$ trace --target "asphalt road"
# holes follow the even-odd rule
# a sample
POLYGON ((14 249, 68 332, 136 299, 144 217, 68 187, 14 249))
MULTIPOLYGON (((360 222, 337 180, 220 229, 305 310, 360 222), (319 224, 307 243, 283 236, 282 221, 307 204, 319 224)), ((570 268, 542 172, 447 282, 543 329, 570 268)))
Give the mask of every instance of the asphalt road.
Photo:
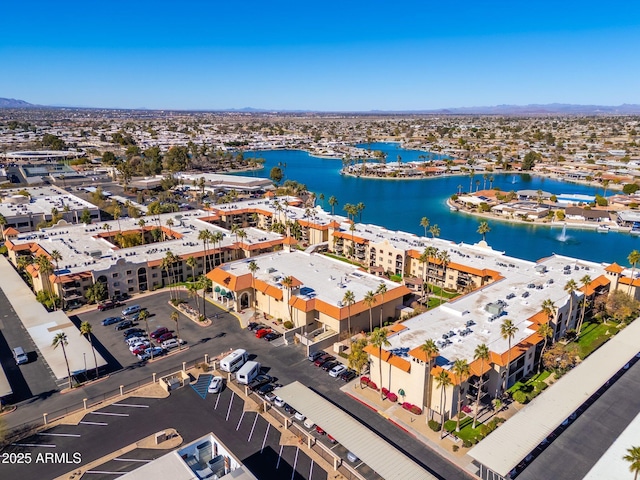
POLYGON ((551 478, 567 480, 578 480, 583 478, 628 425, 629 420, 635 418, 640 411, 640 403, 637 398, 640 391, 640 361, 637 361, 591 405, 580 415, 538 456, 533 460, 517 478, 521 480, 535 480, 543 478, 551 478))
MULTIPOLYGON (((446 479, 471 478, 468 474, 365 406, 347 396, 338 389, 344 384, 314 366, 305 358, 303 346, 289 345, 276 346, 240 328, 239 322, 233 315, 219 311, 221 316, 208 327, 202 327, 181 316, 180 323, 180 336, 186 340, 190 349, 175 355, 166 357, 153 363, 139 362, 129 352, 122 339, 122 333, 114 330, 113 326, 102 327, 99 322, 116 311, 90 312, 71 318, 76 324, 87 319, 93 326, 96 347, 109 362, 113 373, 109 378, 62 395, 55 393, 46 399, 34 398, 20 405, 16 411, 4 417, 9 427, 40 418, 43 412, 51 413, 58 409, 70 407, 81 408, 83 398, 98 398, 103 395, 116 392, 119 386, 150 380, 153 372, 177 370, 181 367, 182 362, 204 357, 204 353, 215 356, 230 349, 244 348, 258 359, 269 373, 283 385, 296 380, 310 387, 346 411, 437 476, 446 479)), ((171 326, 169 315, 172 310, 167 303, 169 296, 168 291, 158 294, 129 301, 128 304, 137 304, 147 307, 154 316, 149 319, 150 326, 171 326)), ((168 426, 175 426, 168 424, 159 425, 157 421, 150 425, 149 434, 168 426)), ((209 315, 214 313, 214 306, 210 304, 206 307, 209 315)))

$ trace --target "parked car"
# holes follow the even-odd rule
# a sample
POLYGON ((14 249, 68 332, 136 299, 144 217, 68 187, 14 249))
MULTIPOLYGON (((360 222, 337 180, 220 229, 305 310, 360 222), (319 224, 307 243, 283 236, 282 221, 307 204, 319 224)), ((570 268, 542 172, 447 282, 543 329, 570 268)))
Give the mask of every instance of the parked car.
POLYGON ((334 444, 338 443, 337 442, 331 435, 327 434, 327 439, 328 439, 330 443, 334 444))
POLYGON ((208 393, 217 394, 215 393, 220 393, 223 387, 223 378, 220 376, 214 376, 211 381, 208 388, 208 393))
POLYGON ((264 395, 264 399, 270 402, 274 402, 275 399, 278 398, 273 390, 272 392, 269 392, 264 395))
POLYGON ((296 413, 295 409, 288 404, 285 403, 284 405, 284 409, 286 413, 291 414, 292 414, 296 413))
POLYGON ((166 350, 168 350, 179 347, 181 343, 184 343, 182 341, 176 338, 171 338, 171 339, 164 341, 161 343, 161 347, 166 350))
POLYGON ((271 332, 265 335, 264 338, 266 340, 270 342, 271 341, 280 337, 282 337, 282 334, 277 332, 271 331, 271 332))
POLYGON ((144 352, 144 351, 150 347, 150 346, 149 342, 144 342, 144 343, 133 346, 134 350, 132 350, 132 354, 137 355, 144 352))
POLYGON ((253 332, 257 332, 259 330, 268 328, 268 326, 260 323, 257 323, 259 324, 255 324, 250 330, 253 332))
POLYGON ((260 329, 255 333, 256 338, 262 338, 271 332, 271 329, 260 329))
POLYGON ((254 327, 258 326, 260 324, 256 322, 250 322, 247 326, 247 330, 252 331, 254 327))
POLYGON ((253 391, 257 390, 257 389, 266 384, 272 382, 273 378, 269 375, 264 374, 260 374, 255 377, 255 379, 248 384, 249 389, 253 391))
POLYGON ((355 454, 349 451, 347 454, 347 458, 351 463, 355 463, 360 460, 359 459, 355 454))
POLYGON ((102 325, 105 326, 111 325, 119 322, 123 320, 122 319, 121 317, 107 317, 102 321, 102 325))
POLYGON ((302 422, 306 419, 306 416, 301 413, 296 411, 294 414, 294 418, 302 422))
POLYGON ((171 339, 174 338, 173 333, 169 332, 167 332, 155 338, 156 342, 159 344, 163 342, 171 339))
POLYGON ((347 368, 346 366, 342 364, 338 364, 329 371, 329 375, 332 377, 337 378, 344 372, 348 369, 347 368))
POLYGON ((134 322, 131 320, 124 320, 122 321, 116 325, 115 329, 118 330, 123 330, 134 326, 134 322))
POLYGON ((333 360, 329 361, 328 361, 321 365, 321 367, 323 370, 328 372, 329 371, 340 364, 338 363, 340 362, 333 360))
POLYGON ((132 315, 141 311, 143 309, 138 305, 133 305, 123 309, 121 313, 124 316, 132 315))
POLYGON ((319 350, 312 353, 308 356, 308 360, 314 362, 321 356, 323 355, 327 355, 324 351, 320 350, 319 350))
POLYGON ((125 343, 126 343, 130 346, 134 344, 143 342, 149 340, 145 337, 141 336, 133 336, 126 339, 125 338, 125 343))
POLYGON ((124 337, 127 337, 133 334, 144 334, 145 332, 145 330, 141 328, 129 328, 131 329, 127 329, 123 334, 124 337))
POLYGON ((332 356, 326 353, 324 353, 324 354, 320 356, 315 360, 314 364, 316 367, 320 367, 321 365, 327 361, 335 360, 335 357, 332 356))
POLYGON ((326 433, 318 424, 316 427, 316 432, 320 435, 325 435, 326 433))
POLYGON ((168 328, 164 327, 159 327, 151 333, 150 336, 155 339, 169 332, 168 328))
POLYGON ((356 378, 357 374, 354 370, 348 369, 340 375, 340 377, 343 381, 348 382, 356 378))
POLYGON ((115 307, 121 306, 121 303, 116 301, 111 300, 107 300, 97 305, 99 306, 96 308, 100 311, 104 311, 110 309, 117 308, 115 307))
POLYGON ((155 357, 160 355, 164 352, 162 348, 158 347, 150 347, 152 348, 147 348, 144 352, 138 355, 139 360, 147 360, 151 358, 151 354, 153 351, 153 356, 155 357))
POLYGON ((264 397, 266 395, 270 393, 275 389, 275 385, 271 383, 267 383, 258 388, 256 391, 257 394, 264 397))
POLYGON ((285 406, 285 402, 284 401, 281 397, 277 396, 276 396, 273 402, 275 406, 282 408, 285 406))
POLYGON ((303 423, 303 424, 306 428, 311 429, 315 428, 315 424, 311 419, 307 418, 306 418, 303 423))

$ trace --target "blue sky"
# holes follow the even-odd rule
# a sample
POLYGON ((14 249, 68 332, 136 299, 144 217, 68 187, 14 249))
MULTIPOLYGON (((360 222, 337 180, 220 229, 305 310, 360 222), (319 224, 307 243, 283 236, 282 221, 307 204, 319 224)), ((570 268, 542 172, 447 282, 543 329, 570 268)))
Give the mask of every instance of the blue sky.
POLYGON ((243 108, 335 110, 409 110, 482 105, 546 103, 607 104, 640 103, 640 3, 614 0, 606 2, 548 1, 527 2, 511 1, 411 1, 233 2, 217 0, 176 2, 118 1, 105 2, 6 2, 1 9, 0 34, 0 97, 18 98, 37 104, 132 108, 197 109, 243 108))

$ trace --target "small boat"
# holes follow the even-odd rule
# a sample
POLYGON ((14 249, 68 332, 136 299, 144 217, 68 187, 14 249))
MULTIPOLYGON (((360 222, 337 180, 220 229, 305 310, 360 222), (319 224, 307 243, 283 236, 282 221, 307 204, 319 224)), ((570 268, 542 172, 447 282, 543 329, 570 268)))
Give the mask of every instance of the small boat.
POLYGON ((458 207, 452 206, 450 206, 450 211, 453 212, 457 212, 459 210, 458 207))
POLYGON ((611 228, 607 225, 598 225, 596 229, 597 232, 602 233, 609 233, 610 229, 611 228))

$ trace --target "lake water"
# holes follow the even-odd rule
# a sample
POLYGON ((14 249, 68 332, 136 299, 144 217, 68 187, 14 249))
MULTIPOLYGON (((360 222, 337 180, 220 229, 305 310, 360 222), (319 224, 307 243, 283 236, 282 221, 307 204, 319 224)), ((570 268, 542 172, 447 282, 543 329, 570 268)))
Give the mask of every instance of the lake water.
MULTIPOLYGON (((391 230, 399 230, 424 235, 424 230, 420 225, 421 218, 426 217, 441 228, 440 238, 457 242, 474 243, 482 239, 476 231, 481 219, 458 212, 450 212, 445 200, 460 189, 467 192, 470 182, 469 176, 455 176, 418 180, 400 180, 366 179, 339 175, 342 161, 314 157, 303 151, 293 150, 247 152, 244 156, 256 156, 266 159, 265 169, 248 174, 268 178, 271 168, 280 164, 286 178, 304 183, 310 191, 324 194, 325 202, 317 202, 329 212, 328 198, 332 195, 340 202, 335 208, 335 214, 346 215, 342 207, 347 203, 356 204, 362 201, 366 207, 362 215, 362 222, 380 225, 391 230)), ((538 260, 554 253, 601 262, 617 262, 627 266, 626 256, 634 249, 640 249, 640 240, 628 234, 611 232, 607 234, 587 230, 567 229, 567 239, 560 242, 561 227, 511 223, 489 220, 491 230, 487 235, 487 241, 492 248, 520 258, 538 260)), ((506 191, 526 189, 547 191, 557 194, 594 194, 603 192, 592 187, 528 175, 500 174, 494 176, 493 186, 506 191)), ((429 156, 427 152, 400 149, 397 143, 373 143, 370 148, 387 152, 387 162, 395 161, 400 154, 403 162, 419 159, 420 154, 429 156)), ((483 175, 474 175, 472 188, 476 189, 475 181, 480 180, 480 190, 484 187, 483 175)))

